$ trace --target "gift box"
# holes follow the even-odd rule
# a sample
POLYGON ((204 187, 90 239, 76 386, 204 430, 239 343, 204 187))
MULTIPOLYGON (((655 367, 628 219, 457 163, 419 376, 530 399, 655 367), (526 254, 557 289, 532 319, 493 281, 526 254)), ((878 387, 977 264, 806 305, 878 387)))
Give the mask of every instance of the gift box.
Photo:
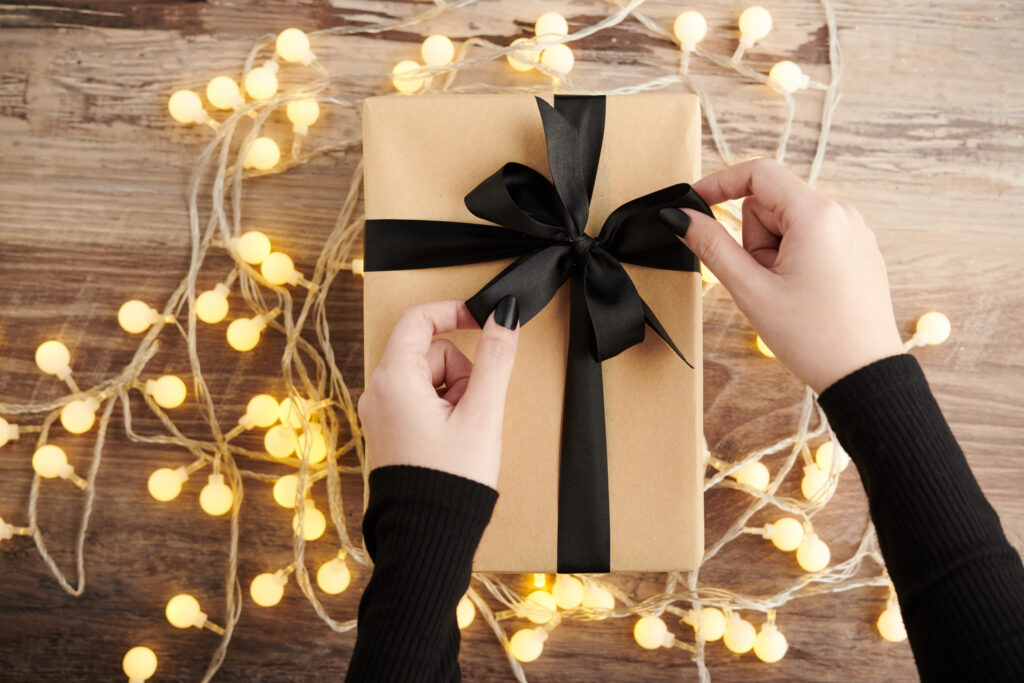
MULTIPOLYGON (((711 213, 687 184, 700 176, 700 112, 695 95, 662 93, 599 97, 508 95, 391 95, 365 99, 363 113, 366 234, 364 297, 365 373, 369 379, 403 310, 413 304, 449 298, 466 299, 478 321, 485 320, 500 296, 514 292, 520 301, 523 325, 505 413, 498 503, 474 559, 474 571, 525 572, 675 571, 697 568, 703 551, 701 282, 697 260, 656 217, 659 208, 684 205, 711 213)), ((459 331, 447 335, 472 360, 478 331, 459 331)))

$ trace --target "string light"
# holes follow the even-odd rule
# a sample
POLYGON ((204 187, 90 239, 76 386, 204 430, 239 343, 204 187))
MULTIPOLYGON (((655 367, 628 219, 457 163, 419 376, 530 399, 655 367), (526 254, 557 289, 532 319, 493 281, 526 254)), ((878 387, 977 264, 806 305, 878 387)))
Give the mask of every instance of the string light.
POLYGON ((607 610, 614 609, 615 605, 615 599, 611 592, 601 586, 593 585, 586 585, 584 589, 582 600, 582 606, 591 609, 602 609, 607 610))
MULTIPOLYGON (((303 518, 301 527, 304 540, 309 541, 314 541, 322 537, 326 530, 327 523, 325 515, 315 507, 315 502, 311 499, 304 500, 303 518)), ((293 518, 293 532, 298 535, 300 528, 300 523, 299 516, 297 513, 293 518)))
POLYGON ((405 74, 423 68, 420 64, 411 60, 404 60, 396 64, 392 71, 392 81, 395 88, 399 93, 410 94, 415 93, 421 90, 426 79, 410 77, 405 74))
POLYGON ((168 602, 165 609, 165 615, 169 623, 176 628, 185 629, 194 627, 202 629, 207 619, 207 615, 201 611, 200 604, 193 596, 186 594, 180 594, 171 598, 168 602))
POLYGON ((295 429, 301 428, 312 417, 312 403, 306 399, 298 396, 291 396, 281 401, 278 411, 278 418, 283 425, 287 425, 295 429))
POLYGON ((208 478, 208 482, 201 491, 199 500, 202 510, 212 516, 220 516, 228 512, 233 505, 234 497, 232 490, 224 482, 223 474, 211 474, 208 478))
POLYGON ((73 434, 82 434, 88 431, 93 425, 95 421, 95 414, 99 407, 98 401, 91 396, 84 399, 76 399, 69 402, 62 408, 60 415, 60 422, 67 431, 73 434))
POLYGON ((155 380, 147 380, 145 387, 145 393, 151 396, 160 407, 167 409, 173 409, 179 407, 185 400, 187 396, 187 389, 183 380, 173 375, 165 375, 155 380))
POLYGON ((536 660, 542 654, 545 641, 547 640, 548 634, 543 628, 538 627, 530 629, 522 629, 516 632, 509 641, 509 652, 519 662, 528 663, 536 660))
POLYGON ((206 88, 206 98, 216 108, 222 110, 237 110, 245 104, 238 84, 233 78, 223 75, 212 78, 206 88))
POLYGON ((266 323, 260 315, 249 318, 240 318, 231 322, 227 329, 226 336, 229 344, 233 349, 243 352, 252 350, 259 343, 262 331, 266 328, 266 323))
POLYGON ((20 435, 19 426, 16 424, 12 424, 0 416, 0 447, 2 447, 10 441, 17 440, 20 435))
POLYGON ((295 507, 298 488, 298 476, 291 474, 287 474, 278 478, 273 487, 272 492, 273 497, 276 503, 284 508, 291 509, 295 507))
POLYGON ((202 105, 200 98, 194 91, 182 89, 173 93, 168 100, 168 110, 173 119, 182 124, 205 123, 210 120, 202 105))
POLYGON ((277 55, 282 59, 288 62, 297 62, 307 66, 317 58, 310 49, 310 42, 306 33, 297 28, 287 28, 278 35, 275 45, 277 55))
POLYGON ((788 552, 795 550, 800 546, 804 539, 804 526, 797 520, 790 517, 782 517, 774 523, 765 525, 763 531, 763 538, 770 540, 774 546, 780 550, 788 552))
POLYGON ((710 606, 704 606, 701 611, 701 623, 698 630, 696 614, 693 610, 689 610, 684 618, 684 621, 694 627, 695 631, 707 642, 714 642, 720 640, 724 635, 726 628, 726 618, 724 613, 720 609, 710 606))
POLYGON ((810 80, 809 76, 803 72, 799 66, 791 61, 785 60, 777 63, 772 67, 769 73, 769 83, 779 92, 790 94, 798 90, 806 89, 809 86, 810 80))
POLYGON ((760 353, 766 357, 770 358, 774 358, 776 357, 773 351, 768 347, 760 336, 761 335, 755 335, 755 344, 757 349, 760 353))
POLYGON ((83 489, 85 482, 77 476, 68 461, 65 451, 61 448, 52 444, 40 446, 35 452, 32 459, 32 466, 37 475, 46 479, 59 478, 71 481, 83 489))
POLYGON ((785 655, 788 650, 788 643, 785 637, 777 627, 774 621, 774 611, 769 611, 769 618, 755 638, 753 649, 756 656, 762 661, 768 663, 774 663, 780 661, 785 655))
POLYGON ((70 354, 66 346, 58 341, 51 340, 45 342, 38 347, 35 353, 35 361, 40 370, 47 374, 55 375, 60 379, 65 380, 71 376, 70 361, 70 354))
POLYGON ((320 112, 319 102, 312 98, 303 98, 305 99, 294 100, 288 103, 286 110, 287 117, 293 125, 293 132, 297 135, 307 135, 310 126, 318 120, 320 112))
POLYGON ((562 75, 569 73, 572 69, 574 65, 574 56, 570 47, 564 43, 559 43, 544 49, 541 54, 540 63, 544 66, 562 75))
POLYGON ((810 573, 814 573, 820 571, 828 566, 831 558, 830 551, 827 545, 815 533, 807 533, 797 550, 797 562, 803 570, 810 573))
POLYGON ((553 618, 557 610, 557 605, 551 594, 542 590, 535 590, 528 595, 524 602, 526 609, 522 610, 522 614, 532 622, 536 624, 545 624, 553 618))
POLYGON ((245 158, 244 165, 258 170, 265 171, 272 169, 278 164, 281 156, 280 148, 272 138, 262 136, 254 139, 249 146, 245 158))
POLYGON ((739 17, 738 25, 740 33, 740 44, 746 47, 750 47, 767 36, 773 27, 773 22, 770 12, 761 6, 753 6, 744 10, 739 17))
POLYGON ((476 609, 471 599, 465 594, 460 600, 457 606, 456 611, 457 624, 459 629, 463 630, 473 623, 476 615, 476 609))
POLYGON ((451 63, 455 54, 455 46, 447 36, 439 35, 432 35, 425 39, 421 47, 421 55, 426 65, 432 67, 442 67, 451 63))
POLYGON ((227 315, 229 308, 227 296, 230 290, 224 283, 218 283, 213 289, 204 291, 196 297, 195 309, 197 317, 204 322, 210 324, 220 323, 227 315))
POLYGON ((765 491, 768 487, 770 483, 770 474, 766 466, 758 460, 747 464, 730 475, 738 483, 749 487, 759 491, 765 491))
POLYGON ((273 573, 263 573, 256 576, 250 584, 250 595, 256 604, 263 607, 271 607, 277 605, 283 597, 284 589, 288 580, 284 569, 273 573))
POLYGON ((541 15, 535 23, 535 34, 539 37, 547 36, 564 37, 568 35, 568 25, 567 21, 561 14, 554 12, 548 12, 541 15))
POLYGON ((877 628, 881 636, 887 641, 896 643, 906 641, 907 635, 898 602, 895 593, 891 592, 887 604, 886 608, 880 615, 876 623, 877 628))
POLYGON ((275 398, 267 394, 260 394, 252 397, 247 404, 245 413, 238 421, 245 429, 262 428, 267 428, 277 422, 280 406, 275 398))
POLYGON ((801 490, 803 497, 809 501, 816 501, 820 500, 827 487, 829 476, 827 472, 823 472, 816 464, 805 466, 803 470, 804 474, 801 481, 801 490))
POLYGON ((255 100, 265 100, 274 96, 278 90, 277 67, 276 63, 269 61, 262 66, 254 68, 245 75, 244 86, 246 93, 255 100))
POLYGON ((345 561, 347 554, 345 550, 339 550, 337 556, 321 565, 317 572, 317 583, 321 590, 330 595, 339 595, 350 585, 351 575, 345 561))
POLYGON ((535 588, 545 588, 547 581, 546 575, 542 573, 533 573, 533 584, 535 588))
POLYGON ((254 230, 245 232, 239 237, 234 239, 233 243, 243 261, 252 265, 257 265, 263 262, 271 252, 272 248, 270 240, 263 232, 254 230))
POLYGON ((150 648, 143 646, 136 646, 127 651, 122 660, 122 669, 129 679, 129 683, 142 683, 154 675, 158 664, 156 655, 150 648))
POLYGON ((552 589, 551 594, 557 606, 563 609, 571 609, 579 606, 582 602, 584 591, 583 582, 572 576, 568 575, 558 574, 552 589))
POLYGON ((703 40, 707 32, 707 21, 701 13, 693 10, 686 10, 677 16, 673 26, 673 34, 679 42, 682 50, 691 51, 696 49, 697 44, 703 40))
POLYGON ((940 344, 947 340, 951 332, 951 324, 949 318, 942 313, 933 311, 925 314, 918 319, 915 334, 912 341, 917 345, 923 346, 940 344))
POLYGON ((328 447, 326 439, 320 427, 312 424, 309 429, 299 434, 296 440, 295 453, 301 457, 307 457, 310 465, 314 465, 323 461, 327 456, 328 447))
POLYGON ((268 430, 264 437, 264 446, 267 453, 276 458, 281 459, 286 458, 294 453, 298 445, 297 440, 297 436, 293 428, 287 425, 276 425, 268 430))
POLYGON ((174 469, 168 468, 159 468, 151 474, 147 482, 147 488, 151 496, 159 502, 168 502, 177 498, 181 491, 183 484, 189 478, 185 466, 174 469))
POLYGON ((287 284, 294 285, 298 283, 302 277, 301 273, 295 269, 293 261, 288 255, 281 252, 271 252, 263 261, 260 266, 263 277, 272 285, 279 286, 287 284))
POLYGON ((726 616, 726 624, 723 636, 723 642, 727 649, 736 654, 743 654, 750 651, 754 646, 756 638, 756 633, 752 624, 733 612, 729 612, 726 616))
POLYGON ((646 649, 653 650, 663 647, 671 647, 675 639, 673 634, 669 632, 666 623, 658 616, 643 616, 634 624, 634 638, 639 645, 646 649))
POLYGON ((161 320, 161 314, 141 300, 129 300, 120 307, 117 317, 119 325, 126 331, 133 334, 142 333, 161 320))
POLYGON ((834 441, 828 441, 823 443, 816 449, 814 459, 818 468, 824 472, 831 472, 833 456, 836 458, 838 471, 842 472, 850 465, 850 457, 838 443, 834 441))
POLYGON ((12 539, 14 535, 32 536, 32 528, 26 527, 15 526, 8 523, 0 516, 0 541, 12 539))
POLYGON ((507 63, 515 70, 521 72, 527 72, 534 69, 534 65, 540 61, 540 56, 541 52, 540 48, 531 48, 535 43, 527 38, 519 38, 511 42, 511 46, 523 46, 519 49, 508 53, 506 56, 507 63))

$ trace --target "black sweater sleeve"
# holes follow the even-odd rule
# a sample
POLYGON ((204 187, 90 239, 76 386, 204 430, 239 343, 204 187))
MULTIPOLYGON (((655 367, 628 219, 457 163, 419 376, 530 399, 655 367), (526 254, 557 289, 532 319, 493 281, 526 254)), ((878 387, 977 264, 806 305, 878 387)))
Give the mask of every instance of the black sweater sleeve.
POLYGON ((843 378, 824 391, 818 399, 840 441, 858 467, 885 562, 894 585, 919 673, 923 681, 1024 681, 1024 566, 1004 535, 998 516, 985 498, 939 408, 915 357, 905 354, 880 360, 843 378))
POLYGON ((473 556, 492 513, 499 493, 483 484, 437 470, 405 465, 376 468, 369 474, 369 502, 363 520, 364 542, 376 566, 359 604, 357 638, 345 681, 353 682, 448 682, 461 680, 458 658, 460 635, 456 618, 456 606, 470 583, 473 556))

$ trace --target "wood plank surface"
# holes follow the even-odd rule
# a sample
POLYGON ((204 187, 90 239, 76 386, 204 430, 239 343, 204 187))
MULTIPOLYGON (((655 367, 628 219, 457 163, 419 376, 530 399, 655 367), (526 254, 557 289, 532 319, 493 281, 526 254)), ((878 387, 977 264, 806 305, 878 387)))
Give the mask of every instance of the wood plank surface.
MULTIPOLYGON (((432 3, 310 0, 306 2, 145 2, 40 0, 0 6, 0 402, 46 401, 63 395, 64 386, 35 369, 32 350, 45 338, 59 338, 72 349, 77 380, 86 387, 121 370, 138 342, 116 328, 116 308, 130 297, 162 304, 187 269, 189 241, 185 197, 189 171, 211 131, 178 126, 166 115, 166 96, 179 87, 199 88, 218 72, 238 73, 249 48, 260 35, 294 25, 307 29, 361 25, 411 16, 432 3)), ((1024 49, 1024 10, 1013 2, 954 0, 836 2, 847 73, 819 189, 858 207, 876 231, 887 261, 898 319, 909 337, 916 316, 934 308, 950 315, 954 336, 942 346, 917 350, 942 407, 1016 549, 1024 546, 1024 343, 1024 162, 1024 97, 1018 69, 1024 49)), ((191 504, 203 484, 194 476, 175 505, 157 505, 145 491, 151 470, 189 462, 179 448, 140 448, 127 440, 116 414, 103 461, 86 553, 87 589, 80 599, 61 592, 27 537, 0 542, 0 679, 12 681, 121 680, 120 658, 130 645, 147 642, 161 657, 156 681, 198 681, 217 642, 210 632, 173 630, 162 616, 166 598, 181 589, 202 596, 204 610, 222 623, 227 526, 191 504)), ((792 601, 778 613, 791 650, 776 666, 709 645, 708 660, 714 680, 914 680, 916 675, 908 645, 884 644, 873 627, 886 593, 876 588, 792 601)), ((725 460, 794 430, 803 388, 783 367, 754 353, 749 324, 720 287, 705 296, 705 405, 708 445, 725 460)), ((292 583, 279 607, 261 610, 248 600, 218 679, 236 681, 328 680, 343 676, 355 636, 330 632, 292 583)), ((412 28, 315 42, 313 48, 331 71, 387 72, 399 59, 416 58, 423 36, 442 31, 457 41, 479 35, 503 44, 531 32, 534 19, 548 8, 564 12, 573 30, 607 17, 613 6, 599 1, 481 2, 412 28)), ((246 225, 263 229, 310 268, 341 206, 361 150, 356 149, 247 186, 246 225)), ((681 650, 644 652, 633 643, 630 619, 556 628, 538 661, 525 667, 530 681, 694 681, 697 672, 681 650)), ((615 88, 673 71, 679 56, 630 20, 580 42, 574 80, 583 87, 615 88)), ((698 60, 692 68, 710 91, 732 149, 740 156, 771 154, 786 111, 777 95, 698 60)), ((778 59, 795 59, 819 82, 828 81, 825 19, 817 2, 768 3, 777 28, 746 60, 764 72, 778 59)), ((220 416, 231 421, 254 392, 279 389, 280 340, 270 335, 254 354, 208 353, 204 366, 220 416)), ((239 571, 242 583, 291 559, 286 514, 252 482, 243 508, 239 571)), ((771 593, 798 575, 793 559, 752 538, 736 542, 704 568, 703 580, 751 593, 771 593)), ((352 387, 362 387, 361 280, 343 273, 332 287, 328 312, 337 360, 352 387)), ((867 520, 865 498, 852 468, 816 524, 839 560, 851 554, 867 520)), ((83 495, 71 485, 44 482, 39 520, 60 567, 73 571, 72 546, 83 495)), ((31 478, 31 437, 0 448, 0 516, 25 525, 31 478)), ((461 660, 466 681, 511 680, 507 662, 492 634, 478 621, 465 632, 461 660)), ((816 143, 821 93, 801 93, 788 159, 798 172, 806 172, 816 143)), ((711 24, 705 49, 731 55, 740 4, 714 1, 700 7, 711 24)), ((716 490, 707 495, 707 536, 716 539, 747 501, 736 491, 716 490)), ((318 143, 359 134, 357 113, 329 110, 311 134, 318 143)), ((456 83, 538 83, 541 76, 513 74, 503 63, 490 63, 462 73, 456 83)), ((182 340, 169 334, 146 374, 186 370, 182 340)), ((366 572, 354 568, 352 588, 324 604, 337 619, 354 618, 366 572)), ((639 599, 664 589, 663 574, 618 574, 611 580, 639 599)), ((343 479, 350 533, 359 540, 361 483, 343 479)), ((389 89, 383 76, 346 81, 343 96, 356 100, 389 89)), ((212 285, 231 265, 222 252, 205 265, 200 284, 212 285)), ((643 11, 669 26, 679 6, 651 0, 643 11)), ((325 540, 309 546, 310 567, 332 556, 335 543, 325 540)), ((72 463, 86 461, 89 439, 65 439, 72 463)), ((161 429, 139 403, 137 429, 146 434, 161 429)), ((203 329, 203 348, 222 344, 222 328, 203 329)), ((202 434, 200 414, 184 412, 182 428, 202 434)), ((705 145, 706 170, 721 166, 709 140, 705 145)), ((688 626, 671 623, 672 630, 688 641, 688 626)))

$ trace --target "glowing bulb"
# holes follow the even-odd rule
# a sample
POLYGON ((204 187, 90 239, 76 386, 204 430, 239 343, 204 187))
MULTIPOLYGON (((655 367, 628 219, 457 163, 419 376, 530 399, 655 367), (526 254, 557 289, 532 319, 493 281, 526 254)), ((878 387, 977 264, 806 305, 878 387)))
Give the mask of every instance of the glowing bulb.
POLYGON ((287 583, 287 578, 281 571, 274 573, 263 573, 256 576, 253 580, 250 586, 250 593, 253 600, 259 605, 265 607, 269 607, 277 605, 283 597, 284 588, 287 583))
POLYGON ((227 297, 229 290, 225 284, 219 282, 213 289, 202 292, 196 299, 195 306, 196 315, 201 320, 209 324, 216 324, 224 320, 229 310, 229 306, 227 297))
POLYGON ((189 478, 185 467, 180 467, 176 469, 159 468, 150 475, 147 484, 148 491, 153 498, 161 502, 168 502, 176 498, 180 494, 183 483, 189 478))
POLYGON ((443 35, 432 35, 423 41, 421 48, 421 55, 426 65, 435 67, 444 66, 452 62, 455 54, 455 49, 454 45, 450 39, 443 35))
POLYGON ((280 476, 275 483, 272 490, 273 497, 276 503, 282 507, 290 509, 295 507, 298 487, 298 476, 291 474, 280 476))
POLYGON ((265 171, 273 168, 279 162, 281 154, 277 143, 272 139, 268 137, 257 137, 252 142, 249 147, 245 156, 244 165, 250 167, 265 171))
POLYGON ((130 649, 124 656, 122 663, 123 670, 129 679, 129 683, 140 683, 150 678, 155 673, 157 666, 157 658, 154 652, 150 648, 143 646, 137 646, 130 649))
POLYGON ((591 609, 613 609, 615 606, 615 599, 611 592, 604 588, 599 586, 586 586, 584 590, 582 601, 582 606, 591 609))
POLYGON ((229 345, 236 350, 244 352, 253 349, 259 342, 262 330, 267 326, 261 317, 257 316, 252 318, 242 318, 232 321, 228 326, 226 335, 229 345))
POLYGON ((533 581, 534 587, 539 588, 544 588, 547 582, 546 575, 542 573, 533 573, 533 581))
POLYGON ((153 397, 154 401, 161 407, 167 409, 177 408, 183 403, 187 395, 187 389, 183 380, 176 376, 170 375, 165 375, 155 380, 147 380, 145 387, 145 392, 153 397))
POLYGON ((509 649, 510 653, 517 661, 525 663, 531 662, 537 659, 542 653, 544 644, 547 638, 547 634, 542 628, 534 628, 532 629, 522 629, 516 632, 509 641, 509 649))
POLYGON ((8 423, 4 418, 0 417, 0 448, 12 440, 16 440, 20 437, 19 427, 18 425, 8 423))
POLYGON ((73 473, 73 468, 69 465, 65 451, 56 445, 49 444, 41 447, 35 451, 32 460, 33 469, 38 475, 44 478, 59 478, 68 479, 73 473))
POLYGON ((727 616, 725 631, 723 635, 723 641, 728 650, 737 654, 742 654, 751 650, 754 646, 756 635, 754 626, 734 613, 732 613, 727 616))
POLYGON ((937 345, 947 340, 951 332, 951 323, 947 316, 939 312, 928 312, 917 321, 916 330, 914 337, 919 345, 937 345))
POLYGON ((574 56, 570 46, 563 44, 557 44, 544 49, 540 58, 540 63, 546 67, 560 74, 566 74, 570 72, 574 65, 574 56))
POLYGON ((238 251, 241 258, 247 263, 254 265, 260 264, 271 252, 271 244, 269 239, 263 232, 257 231, 247 231, 235 240, 235 246, 238 251))
POLYGON ((537 20, 535 24, 535 34, 538 36, 566 36, 568 33, 568 25, 567 21, 561 14, 554 12, 548 12, 541 15, 537 20))
POLYGON ((739 484, 745 485, 759 491, 763 491, 767 489, 770 483, 770 474, 766 466, 760 462, 752 462, 741 468, 731 475, 739 484))
POLYGON ((267 428, 274 424, 278 420, 279 404, 275 398, 267 394, 260 394, 255 396, 248 402, 245 414, 240 418, 239 423, 248 430, 256 427, 267 428))
MULTIPOLYGON (((722 638, 726 629, 726 617, 722 611, 714 607, 707 606, 702 608, 701 613, 701 618, 702 622, 699 631, 706 642, 713 642, 722 638)), ((691 610, 685 620, 697 629, 696 619, 691 610)))
MULTIPOLYGON (((304 540, 313 541, 322 537, 326 530, 327 524, 325 515, 315 507, 315 503, 310 499, 304 500, 303 535, 304 540)), ((293 532, 297 534, 299 530, 299 518, 297 514, 293 518, 293 532)))
POLYGON ((773 25, 771 14, 764 8, 759 6, 752 6, 743 11, 739 19, 740 43, 748 47, 767 36, 773 25))
POLYGON ((302 427, 304 421, 308 422, 312 415, 311 402, 306 399, 299 397, 288 397, 281 402, 278 413, 278 417, 282 424, 298 429, 302 427))
POLYGON ((193 596, 186 594, 180 594, 171 598, 166 605, 165 612, 166 617, 172 626, 181 629, 193 627, 202 628, 206 622, 208 616, 201 611, 200 604, 193 596))
POLYGON ((674 23, 673 31, 676 38, 681 44, 682 49, 692 51, 705 36, 707 31, 707 23, 702 14, 693 10, 687 10, 679 14, 674 23))
POLYGON ((354 275, 364 275, 364 259, 354 258, 351 263, 352 271, 354 275))
POLYGON ((168 102, 168 108, 171 115, 178 123, 187 124, 202 122, 206 117, 200 98, 194 91, 188 90, 178 90, 172 94, 168 102))
POLYGON ((264 66, 260 66, 253 69, 246 74, 244 80, 244 84, 245 90, 249 96, 256 100, 263 100, 271 98, 277 93, 278 87, 278 80, 276 75, 273 70, 264 66))
POLYGON ((422 68, 420 64, 411 60, 404 60, 395 65, 392 71, 392 80, 395 88, 398 92, 406 94, 414 93, 418 91, 423 87, 425 80, 421 78, 408 77, 404 74, 422 68))
POLYGON ((320 588, 326 593, 332 595, 340 594, 349 586, 351 576, 344 560, 345 551, 341 550, 335 558, 321 565, 317 572, 317 582, 320 588))
POLYGON ((90 398, 72 400, 63 407, 60 414, 60 422, 69 433, 80 434, 87 432, 95 422, 95 413, 99 406, 95 398, 90 398))
POLYGON ((798 549, 804 538, 804 526, 797 520, 790 517, 782 517, 773 524, 766 524, 763 531, 763 538, 770 540, 775 547, 781 550, 789 552, 798 549))
POLYGON ((791 61, 785 60, 777 63, 772 67, 769 73, 769 80, 771 85, 777 90, 784 93, 792 93, 798 90, 805 89, 809 86, 809 76, 803 73, 799 66, 791 61))
POLYGON ((292 285, 297 284, 302 275, 295 268, 292 260, 288 255, 281 252, 271 252, 261 264, 261 272, 263 276, 270 284, 278 286, 287 284, 292 285))
MULTIPOLYGON (((509 65, 516 71, 525 72, 532 70, 534 68, 532 63, 539 62, 541 50, 537 48, 534 49, 521 49, 511 52, 506 55, 506 59, 509 65)), ((512 41, 511 46, 522 45, 525 47, 533 44, 531 40, 526 38, 520 38, 512 41)))
POLYGON ((822 444, 817 448, 814 458, 818 468, 825 472, 830 472, 833 455, 837 458, 838 471, 843 472, 850 463, 850 458, 840 445, 833 441, 829 441, 822 444))
POLYGON ((120 307, 117 317, 119 325, 127 332, 137 334, 144 332, 153 324, 160 321, 161 317, 160 313, 140 300, 129 300, 120 307))
POLYGON ((468 627, 474 621, 476 614, 476 609, 471 599, 465 594, 460 600, 457 606, 456 613, 458 628, 462 630, 468 627))
POLYGON ((758 351, 763 355, 769 358, 774 358, 776 357, 773 351, 768 347, 760 336, 761 335, 756 335, 755 340, 755 344, 758 351))
POLYGON ((827 472, 823 472, 817 465, 809 465, 804 468, 804 475, 801 481, 801 491, 806 500, 813 501, 819 500, 825 491, 829 476, 827 472))
POLYGON ((669 632, 665 623, 660 617, 652 616, 644 616, 639 619, 634 626, 634 638, 641 647, 652 650, 662 647, 670 647, 674 639, 674 635, 669 632))
POLYGON ((298 62, 309 65, 316 57, 310 50, 310 42, 306 33, 297 28, 287 28, 279 34, 276 41, 276 53, 284 60, 288 62, 298 62))
POLYGON ((318 120, 320 109, 317 100, 310 98, 305 98, 292 101, 288 103, 286 110, 287 117, 293 125, 293 132, 300 135, 304 135, 308 134, 308 127, 318 120))
POLYGON ((71 373, 70 364, 70 354, 66 346, 57 341, 50 340, 45 342, 38 347, 35 354, 35 361, 40 370, 45 373, 55 375, 61 379, 66 379, 71 373))
POLYGON ((583 598, 583 582, 573 576, 565 575, 558 575, 551 592, 553 598, 558 607, 565 609, 571 609, 580 605, 583 598))
POLYGON ((212 516, 219 516, 228 512, 233 504, 233 492, 224 482, 224 477, 220 474, 210 474, 207 483, 202 489, 200 495, 200 507, 208 514, 212 516))
POLYGON ((763 625, 761 630, 757 635, 753 647, 755 655, 762 661, 768 663, 774 663, 780 661, 785 655, 788 649, 788 643, 785 637, 774 624, 769 622, 763 625))
POLYGON ((265 450, 272 456, 276 458, 282 459, 287 457, 294 453, 297 446, 297 438, 293 429, 287 425, 276 425, 267 431, 264 438, 264 442, 265 450))
POLYGON ((206 88, 206 94, 207 98, 212 105, 218 109, 225 110, 239 109, 244 103, 238 83, 232 78, 228 76, 222 75, 214 78, 209 82, 206 88))
POLYGON ((830 561, 830 551, 827 545, 814 533, 809 533, 797 549, 797 561, 801 568, 810 573, 817 572, 827 567, 830 561))
POLYGON ((309 464, 313 465, 323 461, 327 457, 328 447, 326 439, 320 427, 313 425, 297 437, 295 452, 298 457, 308 457, 309 464))
POLYGON ((536 624, 544 624, 551 620, 557 610, 557 605, 551 594, 542 590, 537 590, 530 593, 525 600, 526 605, 529 607, 529 611, 524 610, 523 613, 530 621, 536 624))
POLYGON ((901 642, 907 639, 907 635, 898 604, 895 600, 890 599, 888 606, 881 614, 878 619, 876 624, 879 632, 884 639, 891 642, 901 642))

